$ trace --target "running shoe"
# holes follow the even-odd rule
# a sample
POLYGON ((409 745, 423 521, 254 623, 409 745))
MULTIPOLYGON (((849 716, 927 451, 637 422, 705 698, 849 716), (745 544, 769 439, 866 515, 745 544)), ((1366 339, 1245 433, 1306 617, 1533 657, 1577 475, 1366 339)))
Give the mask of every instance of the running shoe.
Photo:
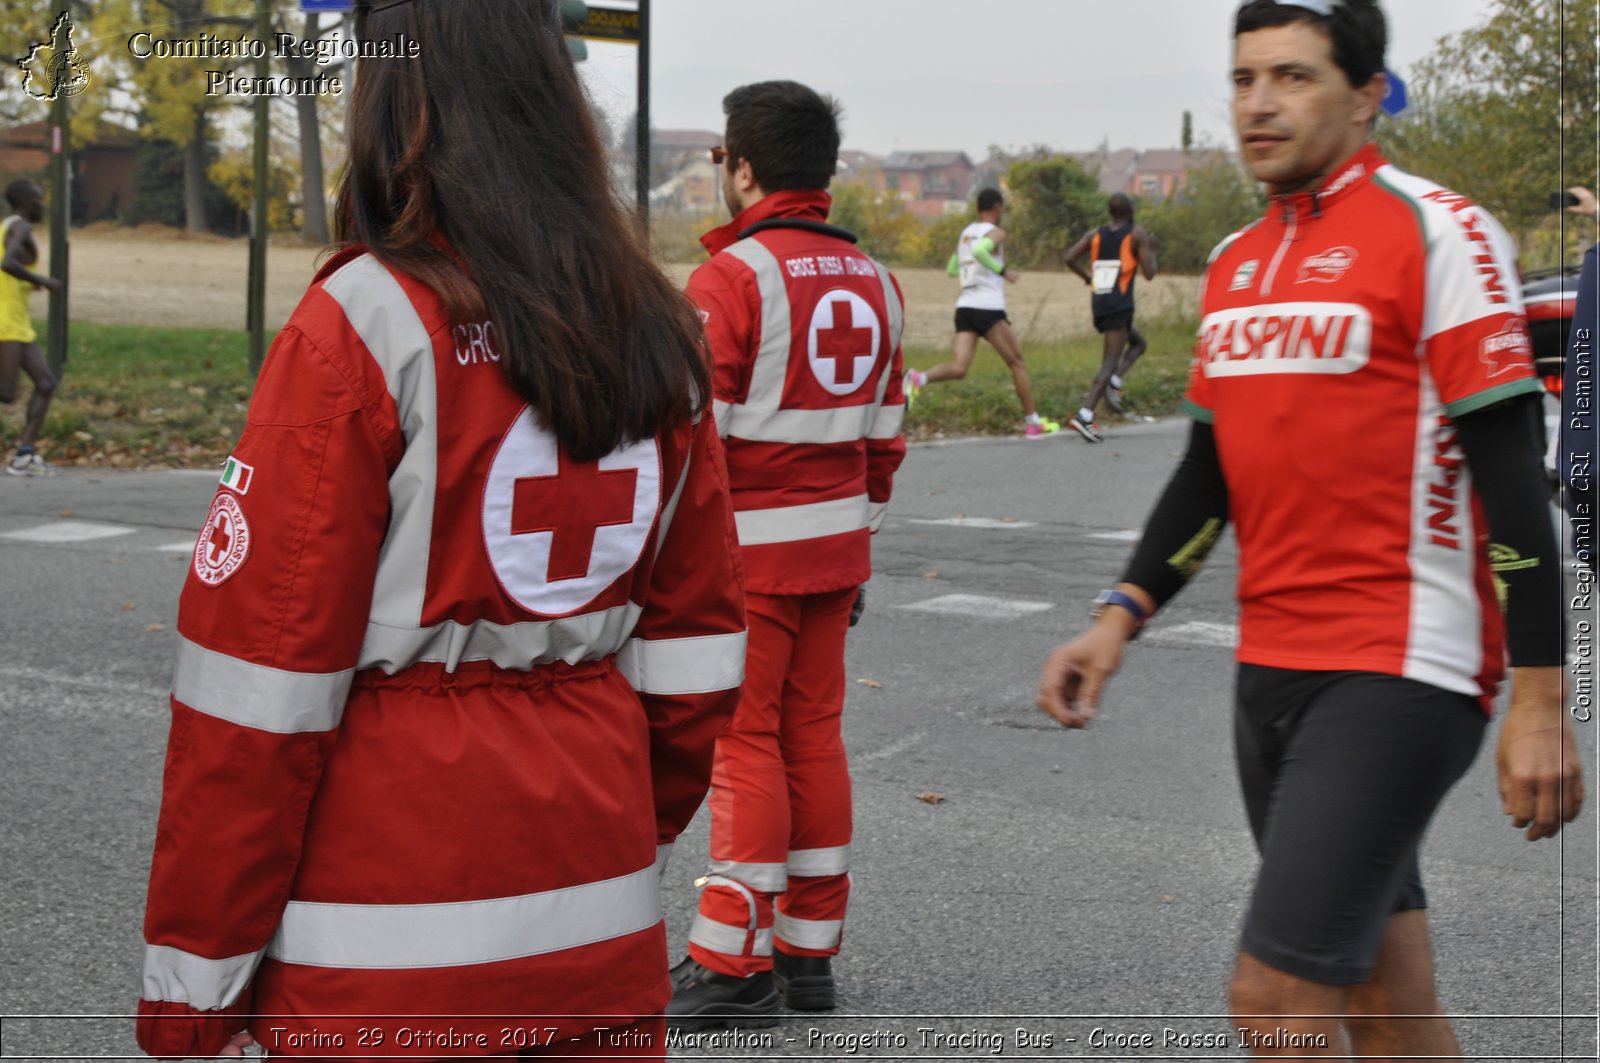
POLYGON ((1106 402, 1113 411, 1119 414, 1127 413, 1122 388, 1114 385, 1108 385, 1105 395, 1106 402))
POLYGON ((35 451, 25 455, 21 454, 16 455, 6 466, 6 472, 12 475, 23 476, 49 476, 55 474, 56 469, 48 463, 35 451))
POLYGON ((1061 425, 1057 422, 1041 417, 1039 423, 1027 423, 1025 430, 1025 437, 1030 440, 1043 438, 1059 432, 1061 425))
POLYGON ((1068 421, 1068 427, 1079 433, 1085 440, 1091 443, 1100 443, 1102 438, 1095 429, 1093 421, 1084 422, 1075 416, 1068 421))
POLYGON ((917 369, 907 369, 903 377, 903 388, 906 410, 910 411, 918 395, 926 384, 926 375, 917 369))

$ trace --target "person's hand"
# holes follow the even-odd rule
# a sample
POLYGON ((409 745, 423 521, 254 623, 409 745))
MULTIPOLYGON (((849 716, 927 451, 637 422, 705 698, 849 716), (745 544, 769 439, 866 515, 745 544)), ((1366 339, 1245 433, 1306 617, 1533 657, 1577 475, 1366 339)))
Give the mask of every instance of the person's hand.
POLYGON ((848 626, 853 627, 857 625, 864 613, 866 605, 866 587, 863 585, 858 588, 856 596, 853 602, 849 617, 848 626))
POLYGON ((1579 813, 1583 798, 1582 774, 1571 724, 1562 704, 1562 668, 1514 668, 1511 703, 1501 728, 1497 752, 1499 786, 1504 810, 1518 830, 1526 826, 1529 841, 1553 836, 1579 813))
POLYGON ((43 277, 40 281, 34 285, 36 290, 41 289, 49 291, 53 293, 61 293, 64 289, 64 285, 63 281, 57 278, 49 277, 43 277))
POLYGON ((217 1058, 241 1058, 245 1056, 245 1049, 252 1046, 256 1043, 249 1031, 241 1031, 233 1036, 230 1040, 219 1052, 217 1058))
POLYGON ((1577 199, 1577 203, 1566 208, 1567 212, 1585 216, 1593 218, 1600 214, 1600 205, 1597 201, 1595 194, 1587 188, 1582 186, 1575 186, 1566 190, 1577 199))
POLYGON ((1001 275, 1005 282, 1015 285, 1018 279, 1018 271, 1008 268, 1001 275))
POLYGON ((1097 715, 1100 698, 1106 682, 1120 665, 1129 632, 1122 630, 1114 620, 1101 620, 1070 642, 1054 651, 1047 659, 1041 677, 1037 703, 1043 712, 1065 727, 1079 729, 1086 727, 1097 715))

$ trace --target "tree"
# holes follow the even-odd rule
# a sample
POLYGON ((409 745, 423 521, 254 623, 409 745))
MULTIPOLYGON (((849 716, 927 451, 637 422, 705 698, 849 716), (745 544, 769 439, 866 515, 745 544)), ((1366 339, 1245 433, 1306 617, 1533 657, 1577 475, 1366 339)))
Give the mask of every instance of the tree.
MULTIPOLYGON (((185 227, 192 232, 206 231, 206 170, 211 158, 212 119, 225 98, 206 95, 205 69, 218 67, 217 59, 168 57, 147 59, 134 63, 132 75, 147 119, 146 135, 172 141, 183 149, 183 198, 185 227)), ((234 34, 253 31, 255 21, 249 16, 254 6, 249 0, 149 0, 139 6, 140 13, 150 18, 153 36, 173 38, 194 37, 200 33, 232 30, 234 34)))
POLYGON ((833 184, 831 191, 833 204, 828 221, 857 234, 858 244, 865 253, 890 264, 901 263, 903 245, 915 238, 922 224, 906 211, 902 202, 892 194, 881 195, 871 185, 858 181, 833 184))
POLYGON ((1182 114, 1182 122, 1180 143, 1182 149, 1186 154, 1194 148, 1194 137, 1192 111, 1184 110, 1182 114))
POLYGON ((1386 151, 1398 165, 1447 186, 1483 204, 1513 231, 1522 233, 1548 217, 1548 193, 1574 185, 1595 186, 1597 93, 1595 40, 1600 23, 1594 4, 1575 0, 1492 0, 1488 20, 1477 28, 1441 39, 1435 51, 1414 68, 1409 87, 1410 109, 1398 119, 1381 121, 1379 133, 1386 151))
POLYGON ((1143 206, 1137 218, 1157 242, 1160 266, 1164 272, 1197 273, 1203 269, 1212 249, 1225 237, 1260 216, 1265 204, 1259 185, 1225 154, 1219 152, 1199 154, 1178 190, 1166 201, 1143 206))
POLYGON ((1011 162, 1005 183, 1011 191, 1004 224, 1008 236, 1007 259, 1025 267, 1061 268, 1066 250, 1081 234, 1099 222, 1106 212, 1107 196, 1099 190, 1097 179, 1073 158, 1036 152, 1035 156, 1011 162))

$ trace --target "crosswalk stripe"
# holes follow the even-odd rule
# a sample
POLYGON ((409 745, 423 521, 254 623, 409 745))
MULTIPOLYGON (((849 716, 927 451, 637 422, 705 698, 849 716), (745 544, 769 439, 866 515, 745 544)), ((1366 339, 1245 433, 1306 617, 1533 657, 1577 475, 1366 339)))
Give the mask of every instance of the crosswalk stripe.
POLYGON ((73 521, 62 521, 6 533, 0 533, 0 538, 14 541, 48 543, 68 543, 98 540, 131 534, 140 529, 122 525, 73 521))
POLYGON ((1036 527, 1037 522, 1014 520, 1008 520, 980 517, 959 517, 932 519, 909 518, 906 523, 989 529, 1018 529, 1036 527))
POLYGON ((1052 609, 1052 603, 965 594, 951 594, 897 607, 905 610, 968 617, 987 620, 1011 620, 1052 609))
POLYGON ((1239 632, 1236 624, 1193 621, 1162 628, 1147 630, 1145 637, 1153 640, 1183 643, 1194 645, 1227 648, 1233 648, 1238 644, 1239 632))

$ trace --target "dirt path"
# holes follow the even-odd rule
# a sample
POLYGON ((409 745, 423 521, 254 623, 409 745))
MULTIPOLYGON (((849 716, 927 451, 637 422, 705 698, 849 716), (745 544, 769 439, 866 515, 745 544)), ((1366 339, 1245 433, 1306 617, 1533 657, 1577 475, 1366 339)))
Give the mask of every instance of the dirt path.
MULTIPOLYGON (((71 317, 100 323, 179 327, 244 328, 249 243, 245 240, 197 239, 113 231, 73 234, 71 249, 71 317)), ((1086 290, 1077 277, 1070 274, 1026 273, 1007 289, 1011 318, 1024 339, 1057 337, 1092 331, 1086 290)), ((956 287, 940 269, 896 269, 908 305, 907 345, 940 347, 949 341, 956 287)), ((287 319, 313 277, 320 250, 274 244, 268 254, 267 322, 274 329, 287 319)), ((1158 278, 1139 287, 1141 314, 1154 315, 1166 307, 1192 307, 1198 290, 1195 277, 1158 278)), ((667 270, 681 286, 693 267, 674 265, 667 270)), ((42 317, 45 305, 42 295, 35 295, 34 311, 42 317)))

